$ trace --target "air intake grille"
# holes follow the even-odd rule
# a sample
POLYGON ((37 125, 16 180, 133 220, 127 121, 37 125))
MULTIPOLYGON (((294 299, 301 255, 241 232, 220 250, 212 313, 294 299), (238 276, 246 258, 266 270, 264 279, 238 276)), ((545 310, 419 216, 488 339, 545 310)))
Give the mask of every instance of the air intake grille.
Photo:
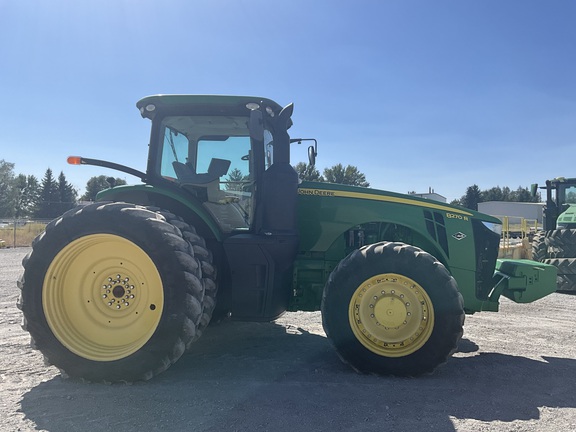
POLYGON ((437 212, 432 212, 428 210, 424 210, 424 215, 426 223, 426 227, 429 233, 435 241, 436 240, 449 258, 449 251, 446 230, 445 225, 444 218, 441 213, 437 212))

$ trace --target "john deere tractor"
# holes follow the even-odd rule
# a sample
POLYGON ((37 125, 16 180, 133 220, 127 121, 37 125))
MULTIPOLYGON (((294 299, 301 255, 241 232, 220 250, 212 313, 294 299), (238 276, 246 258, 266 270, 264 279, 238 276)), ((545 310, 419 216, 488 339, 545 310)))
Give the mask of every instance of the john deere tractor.
MULTIPOLYGON (((568 293, 576 293, 576 178, 567 178, 561 177, 546 181, 542 189, 546 190, 546 204, 544 208, 543 231, 536 235, 532 243, 532 254, 534 260, 542 262, 556 266, 558 271, 557 284, 558 291, 568 293)), ((537 191, 538 185, 532 185, 533 195, 537 191)))
MULTIPOLYGON (((97 382, 128 382, 148 379, 165 370, 190 349, 213 320, 273 321, 286 311, 321 311, 324 329, 340 358, 357 371, 385 375, 414 376, 432 371, 454 352, 463 332, 464 314, 482 311, 497 311, 501 295, 518 302, 531 302, 555 291, 556 268, 530 261, 497 260, 501 227, 499 219, 463 208, 391 192, 326 183, 300 182, 290 163, 290 144, 304 139, 289 137, 293 105, 283 106, 261 97, 178 95, 149 96, 136 103, 141 115, 152 123, 146 172, 100 160, 72 156, 68 162, 115 169, 138 177, 142 184, 112 187, 98 194, 96 202, 69 211, 50 223, 34 242, 32 252, 24 259, 19 304, 34 346, 66 376, 97 382)), ((309 163, 314 164, 317 146, 309 146, 309 163)))

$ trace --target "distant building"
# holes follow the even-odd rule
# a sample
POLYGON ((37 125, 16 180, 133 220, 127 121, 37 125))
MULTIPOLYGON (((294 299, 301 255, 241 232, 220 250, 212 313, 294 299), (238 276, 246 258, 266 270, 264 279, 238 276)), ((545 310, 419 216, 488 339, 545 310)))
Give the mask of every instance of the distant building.
POLYGON ((532 221, 536 220, 540 226, 542 224, 544 203, 507 202, 499 201, 490 201, 486 202, 482 202, 478 204, 478 211, 492 216, 499 217, 507 216, 511 218, 523 218, 532 221))
POLYGON ((430 188, 428 193, 421 193, 409 192, 409 195, 432 200, 445 203, 447 202, 447 198, 441 195, 434 192, 434 189, 430 188))

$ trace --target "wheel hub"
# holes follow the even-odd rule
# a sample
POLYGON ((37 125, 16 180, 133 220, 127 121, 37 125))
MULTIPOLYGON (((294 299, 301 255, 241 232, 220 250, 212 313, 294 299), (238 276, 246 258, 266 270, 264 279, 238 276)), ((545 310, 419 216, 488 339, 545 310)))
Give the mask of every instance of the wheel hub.
POLYGON ((384 291, 381 296, 382 297, 375 296, 374 300, 369 307, 373 309, 374 313, 369 316, 377 325, 381 325, 385 328, 397 328, 407 323, 406 319, 412 314, 406 310, 410 306, 409 302, 405 303, 402 301, 403 295, 399 298, 395 296, 393 292, 388 296, 384 291))
POLYGON ((102 294, 101 298, 104 304, 111 309, 120 310, 130 307, 130 304, 136 301, 136 286, 130 282, 131 280, 129 275, 116 274, 107 277, 102 284, 102 294))
POLYGON ((432 302, 423 288, 410 278, 396 274, 383 274, 371 278, 362 283, 354 294, 350 302, 349 317, 351 328, 358 340, 366 347, 377 354, 392 357, 397 357, 407 355, 419 349, 428 339, 431 334, 433 326, 433 313, 432 302))

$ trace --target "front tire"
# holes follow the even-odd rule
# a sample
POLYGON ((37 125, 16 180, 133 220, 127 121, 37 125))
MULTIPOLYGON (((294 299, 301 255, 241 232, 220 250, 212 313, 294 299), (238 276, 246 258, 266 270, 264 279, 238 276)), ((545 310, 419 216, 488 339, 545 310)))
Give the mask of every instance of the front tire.
POLYGON ((444 266, 431 255, 416 247, 400 243, 383 242, 361 248, 342 260, 330 276, 324 290, 322 305, 323 325, 327 335, 335 347, 341 359, 360 372, 384 375, 413 376, 431 372, 454 352, 463 333, 464 314, 462 297, 457 288, 456 283, 444 266))
POLYGON ((204 253, 202 257, 194 250, 200 248, 188 239, 197 236, 193 228, 170 221, 158 211, 127 203, 96 203, 71 210, 47 226, 46 231, 35 240, 31 254, 23 260, 24 273, 19 282, 22 291, 19 306, 23 310, 25 327, 30 332, 33 345, 42 352, 47 362, 58 367, 65 376, 99 382, 129 382, 148 379, 165 370, 181 356, 192 341, 198 337, 207 313, 212 313, 204 308, 205 287, 215 285, 212 276, 203 272, 203 267, 209 267, 211 255, 204 253))

